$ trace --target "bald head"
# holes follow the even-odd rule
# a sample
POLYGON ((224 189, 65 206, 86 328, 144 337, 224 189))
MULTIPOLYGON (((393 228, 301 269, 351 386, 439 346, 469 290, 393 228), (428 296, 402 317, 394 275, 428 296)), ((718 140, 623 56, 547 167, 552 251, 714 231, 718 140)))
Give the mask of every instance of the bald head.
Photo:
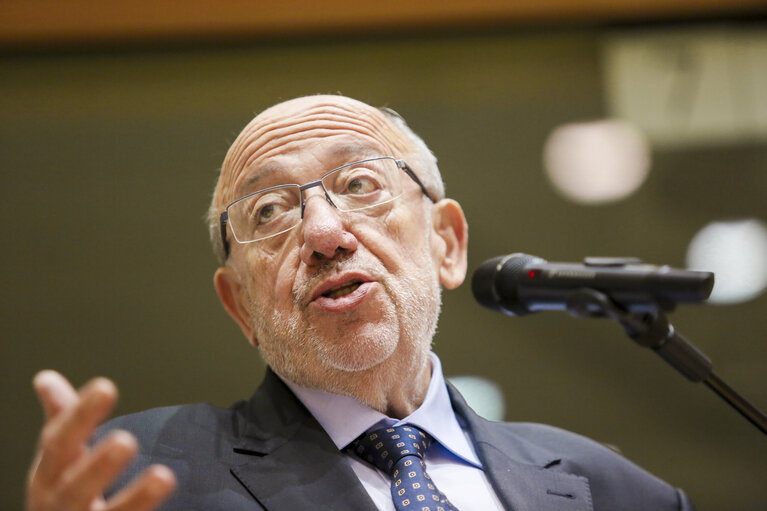
POLYGON ((245 194, 249 184, 259 179, 251 170, 297 150, 307 151, 306 140, 310 134, 318 152, 323 141, 341 138, 381 148, 381 156, 394 156, 408 161, 433 198, 444 198, 444 187, 435 158, 424 142, 411 130, 400 116, 390 109, 378 109, 348 97, 332 95, 316 95, 296 98, 275 105, 258 114, 240 133, 230 148, 224 160, 214 193, 208 216, 210 235, 215 254, 223 265, 226 258, 219 226, 219 216, 228 204, 245 194))

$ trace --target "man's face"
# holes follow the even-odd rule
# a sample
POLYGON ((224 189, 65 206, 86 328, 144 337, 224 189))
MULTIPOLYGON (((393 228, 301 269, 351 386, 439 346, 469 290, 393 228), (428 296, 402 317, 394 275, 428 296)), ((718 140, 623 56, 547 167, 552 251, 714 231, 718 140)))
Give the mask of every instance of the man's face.
MULTIPOLYGON (((363 373, 374 374, 379 369, 422 364, 429 350, 439 311, 440 294, 438 270, 431 241, 431 205, 416 183, 407 180, 403 196, 391 203, 358 212, 340 212, 325 201, 320 187, 305 191, 306 209, 299 227, 273 238, 249 244, 233 243, 229 262, 241 285, 238 299, 248 315, 251 341, 259 346, 267 363, 281 376, 305 386, 343 392, 345 378, 363 373)), ((349 162, 376 156, 395 156, 407 160, 411 145, 376 109, 346 98, 320 97, 296 99, 263 112, 238 138, 224 165, 218 192, 222 205, 253 191, 285 183, 303 184, 318 179, 323 173, 349 162)))

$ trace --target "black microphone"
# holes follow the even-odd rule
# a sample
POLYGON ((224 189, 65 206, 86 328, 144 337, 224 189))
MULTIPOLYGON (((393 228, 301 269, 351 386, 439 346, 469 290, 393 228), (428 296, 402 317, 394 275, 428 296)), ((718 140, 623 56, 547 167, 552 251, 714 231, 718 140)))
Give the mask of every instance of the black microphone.
MULTIPOLYGON (((606 295, 619 306, 630 312, 651 312, 661 308, 668 311, 673 309, 677 303, 693 303, 705 301, 710 295, 714 282, 714 274, 710 272, 681 270, 663 266, 648 265, 635 258, 614 258, 592 257, 586 258, 583 263, 551 263, 529 254, 515 253, 488 260, 481 264, 473 274, 472 288, 475 299, 484 307, 510 315, 521 315, 544 310, 569 310, 573 307, 583 307, 584 303, 574 304, 584 289, 596 290, 606 295)), ((601 311, 595 306, 593 314, 598 317, 601 311)))

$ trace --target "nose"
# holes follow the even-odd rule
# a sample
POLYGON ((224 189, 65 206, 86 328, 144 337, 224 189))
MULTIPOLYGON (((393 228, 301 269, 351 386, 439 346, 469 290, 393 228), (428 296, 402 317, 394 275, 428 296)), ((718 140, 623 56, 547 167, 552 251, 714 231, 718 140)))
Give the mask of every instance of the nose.
POLYGON ((358 241, 356 237, 347 230, 341 217, 342 213, 324 199, 323 194, 311 194, 306 200, 302 223, 303 239, 300 250, 300 256, 303 262, 308 265, 318 265, 322 260, 335 258, 342 253, 352 252, 357 249, 358 241))

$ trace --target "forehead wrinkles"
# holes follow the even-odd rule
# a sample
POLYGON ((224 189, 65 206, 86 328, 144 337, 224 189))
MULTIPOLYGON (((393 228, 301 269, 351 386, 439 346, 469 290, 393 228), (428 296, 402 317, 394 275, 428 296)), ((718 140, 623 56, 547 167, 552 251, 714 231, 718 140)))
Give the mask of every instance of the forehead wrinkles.
POLYGON ((313 138, 319 139, 341 134, 347 134, 370 138, 395 152, 394 156, 404 156, 411 151, 409 142, 381 113, 367 105, 360 103, 358 107, 353 109, 351 105, 327 104, 318 104, 300 111, 288 111, 283 113, 279 107, 268 110, 253 120, 239 135, 228 152, 221 170, 222 176, 219 200, 227 196, 231 200, 236 199, 232 195, 235 189, 235 185, 243 179, 244 171, 254 165, 258 160, 289 151, 294 144, 313 138))

